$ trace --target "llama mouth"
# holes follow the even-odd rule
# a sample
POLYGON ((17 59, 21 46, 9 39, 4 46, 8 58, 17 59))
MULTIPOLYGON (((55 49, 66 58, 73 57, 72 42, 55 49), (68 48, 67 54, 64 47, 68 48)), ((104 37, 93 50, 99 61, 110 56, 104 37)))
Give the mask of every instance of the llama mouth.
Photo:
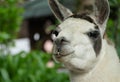
POLYGON ((58 54, 55 54, 56 59, 57 58, 61 58, 69 55, 75 52, 73 51, 66 54, 63 54, 59 52, 56 53, 58 54))

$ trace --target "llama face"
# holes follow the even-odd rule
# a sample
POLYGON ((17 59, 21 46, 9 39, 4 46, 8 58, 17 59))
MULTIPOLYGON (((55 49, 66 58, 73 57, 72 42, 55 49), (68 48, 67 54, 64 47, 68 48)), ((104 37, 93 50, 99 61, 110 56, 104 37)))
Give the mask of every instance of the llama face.
POLYGON ((82 72, 80 71, 84 72, 88 71, 95 65, 97 57, 100 52, 101 48, 101 37, 99 29, 97 25, 84 19, 71 17, 67 19, 62 23, 63 24, 58 25, 57 30, 56 28, 55 33, 53 33, 54 38, 54 42, 53 53, 56 59, 61 62, 65 64, 65 65, 68 69, 77 71, 82 72), (98 46, 95 46, 96 45, 98 46))
POLYGON ((97 62, 99 57, 98 57, 101 51, 103 35, 104 35, 105 27, 109 14, 109 9, 108 5, 107 0, 91 0, 92 2, 89 1, 87 4, 87 0, 81 2, 82 7, 79 8, 82 8, 80 13, 79 11, 79 14, 73 14, 70 10, 66 8, 62 5, 56 0, 49 0, 49 4, 54 14, 58 19, 61 23, 56 29, 53 33, 53 39, 54 43, 53 52, 54 56, 58 61, 63 63, 68 69, 74 72, 78 72, 82 73, 90 71, 95 66, 97 62), (98 6, 98 3, 102 3, 100 4, 98 6), (90 7, 92 8, 87 8, 90 7), (101 17, 102 15, 102 19, 101 17), (105 5, 102 5, 103 4, 105 5), (91 10, 88 10, 89 9, 91 10))

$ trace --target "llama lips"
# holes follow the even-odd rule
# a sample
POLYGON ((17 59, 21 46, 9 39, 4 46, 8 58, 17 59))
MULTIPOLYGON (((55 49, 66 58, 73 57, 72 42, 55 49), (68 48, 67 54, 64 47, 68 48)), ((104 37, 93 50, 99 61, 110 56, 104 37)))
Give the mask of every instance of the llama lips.
POLYGON ((59 52, 58 51, 56 55, 55 53, 56 58, 60 58, 71 54, 75 52, 74 51, 66 54, 63 54, 59 52))
POLYGON ((64 55, 60 54, 60 52, 56 52, 58 53, 54 55, 58 58, 60 58, 64 55))

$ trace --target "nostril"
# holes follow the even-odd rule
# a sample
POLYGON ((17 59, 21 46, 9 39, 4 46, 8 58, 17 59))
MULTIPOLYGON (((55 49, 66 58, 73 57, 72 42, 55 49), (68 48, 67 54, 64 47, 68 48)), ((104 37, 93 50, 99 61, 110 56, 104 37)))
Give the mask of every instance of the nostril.
POLYGON ((69 43, 69 41, 64 37, 61 38, 61 43, 69 43))
POLYGON ((65 42, 66 40, 63 36, 61 39, 61 42, 65 42))
POLYGON ((66 42, 70 42, 64 37, 61 37, 60 40, 61 44, 66 42))
POLYGON ((55 41, 55 43, 57 46, 65 43, 69 43, 69 41, 64 37, 60 37, 62 38, 57 38, 55 41))

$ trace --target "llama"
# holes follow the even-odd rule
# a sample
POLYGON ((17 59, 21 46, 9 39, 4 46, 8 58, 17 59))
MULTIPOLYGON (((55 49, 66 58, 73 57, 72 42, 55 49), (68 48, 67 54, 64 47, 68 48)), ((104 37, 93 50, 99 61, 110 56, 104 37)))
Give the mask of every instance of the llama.
POLYGON ((53 52, 55 59, 61 63, 63 63, 66 68, 68 69, 70 76, 70 81, 73 82, 120 82, 120 66, 119 59, 116 52, 115 47, 109 43, 108 42, 105 37, 106 24, 109 17, 110 10, 108 0, 80 0, 80 4, 79 9, 77 13, 72 13, 69 9, 65 7, 56 0, 49 0, 49 5, 53 13, 60 22, 61 24, 57 26, 56 30, 54 31, 52 35, 53 37, 53 41, 54 45, 53 48, 53 52))

